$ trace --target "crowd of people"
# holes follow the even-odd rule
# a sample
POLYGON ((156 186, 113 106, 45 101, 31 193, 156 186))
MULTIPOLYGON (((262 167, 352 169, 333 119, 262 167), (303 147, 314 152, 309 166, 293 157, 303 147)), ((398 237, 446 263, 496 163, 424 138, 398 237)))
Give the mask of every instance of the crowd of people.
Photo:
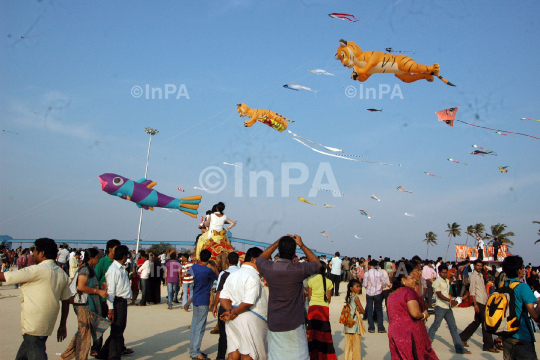
MULTIPOLYGON (((241 254, 223 245, 225 260, 222 265, 216 257, 217 245, 229 241, 225 238, 202 237, 208 244, 198 244, 199 253, 179 253, 175 250, 157 254, 143 250, 131 251, 117 239, 108 241, 104 250, 91 248, 81 251, 57 246, 53 239, 37 239, 32 249, 1 250, 2 270, 0 280, 8 285, 21 285, 24 306, 21 313, 23 338, 16 359, 47 359, 45 343, 52 332, 61 308, 61 315, 57 336, 59 342, 67 336, 66 322, 71 303, 78 320, 78 329, 59 360, 86 359, 91 355, 98 359, 117 359, 135 351, 125 346, 124 333, 128 320, 128 303, 140 306, 161 303, 161 286, 167 287, 167 308, 173 311, 173 303, 182 304, 181 309, 191 312, 189 355, 192 359, 209 359, 201 348, 209 312, 219 319, 211 334, 219 334, 217 359, 292 359, 337 359, 330 319, 330 303, 338 298, 344 306, 340 318, 344 339, 345 360, 361 360, 361 341, 366 332, 386 334, 392 359, 438 359, 431 345, 443 320, 447 323, 456 353, 471 354, 468 341, 477 328, 482 326, 483 350, 495 353, 503 351, 505 359, 536 359, 533 328, 540 320, 540 310, 537 306, 540 295, 538 268, 525 266, 520 256, 508 256, 500 266, 490 266, 479 260, 460 263, 424 260, 418 257, 396 260, 341 256, 338 251, 334 257, 316 256, 298 235, 285 235, 265 250, 254 247, 241 254), (495 337, 488 330, 486 317, 489 295, 513 286, 516 318, 519 324, 511 335, 495 337), (454 316, 453 307, 474 307, 473 320, 460 334, 454 316), (109 327, 111 333, 104 343, 103 335, 109 327), (426 319, 435 317, 428 329, 426 319), (298 248, 306 255, 298 259, 298 248), (365 305, 360 301, 365 290, 365 305)), ((222 214, 224 207, 213 207, 222 214)))

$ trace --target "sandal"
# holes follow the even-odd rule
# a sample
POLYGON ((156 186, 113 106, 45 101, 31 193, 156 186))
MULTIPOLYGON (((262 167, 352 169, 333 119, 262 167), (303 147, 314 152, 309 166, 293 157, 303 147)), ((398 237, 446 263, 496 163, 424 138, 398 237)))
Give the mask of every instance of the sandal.
POLYGON ((464 341, 462 342, 464 347, 469 347, 468 343, 464 341))
POLYGON ((500 351, 495 348, 490 348, 492 349, 483 350, 486 351, 494 353, 499 353, 500 351))
POLYGON ((94 350, 90 352, 90 356, 95 357, 98 355, 98 352, 94 350))
POLYGON ((134 350, 130 348, 127 348, 123 350, 121 354, 122 355, 129 355, 134 353, 134 350))

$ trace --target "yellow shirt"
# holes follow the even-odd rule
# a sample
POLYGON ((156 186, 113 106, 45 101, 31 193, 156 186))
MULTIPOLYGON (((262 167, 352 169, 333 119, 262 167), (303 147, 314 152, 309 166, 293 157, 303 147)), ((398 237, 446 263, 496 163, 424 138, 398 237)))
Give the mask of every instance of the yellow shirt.
POLYGON ((60 308, 59 302, 62 300, 68 300, 71 296, 67 274, 51 260, 46 260, 38 264, 19 270, 5 273, 6 285, 21 284, 21 290, 23 299, 21 307, 21 325, 22 335, 26 334, 36 336, 51 336, 53 332, 55 324, 60 308))
MULTIPOLYGON (((329 303, 324 301, 324 290, 323 286, 322 275, 319 274, 312 278, 308 281, 308 285, 312 290, 312 294, 311 299, 309 303, 310 307, 312 305, 329 306, 329 303)), ((333 289, 333 283, 328 279, 326 279, 326 291, 333 289)))

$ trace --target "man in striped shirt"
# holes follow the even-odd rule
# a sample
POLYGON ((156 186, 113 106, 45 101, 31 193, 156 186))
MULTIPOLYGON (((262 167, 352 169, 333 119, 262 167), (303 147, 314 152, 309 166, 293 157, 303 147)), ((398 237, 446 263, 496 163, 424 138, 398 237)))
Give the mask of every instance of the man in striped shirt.
MULTIPOLYGON (((193 297, 193 276, 189 275, 188 271, 191 267, 194 264, 188 260, 189 256, 186 252, 182 256, 182 276, 181 283, 183 291, 182 302, 182 307, 185 307, 187 302, 193 297)), ((184 309, 188 312, 189 307, 184 309)))
POLYGON ((374 268, 378 266, 377 260, 371 260, 368 265, 370 270, 364 275, 364 286, 366 289, 366 300, 367 302, 366 309, 368 321, 368 332, 373 333, 375 332, 374 318, 373 313, 375 309, 377 315, 377 325, 379 333, 386 333, 383 322, 382 301, 383 301, 382 294, 383 288, 388 285, 388 282, 381 272, 374 268))

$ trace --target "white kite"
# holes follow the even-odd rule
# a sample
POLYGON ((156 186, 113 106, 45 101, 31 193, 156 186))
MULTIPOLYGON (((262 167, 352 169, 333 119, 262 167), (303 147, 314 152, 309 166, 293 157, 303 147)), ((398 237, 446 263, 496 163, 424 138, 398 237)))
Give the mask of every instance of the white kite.
POLYGON ((321 69, 309 69, 308 71, 314 74, 321 75, 329 75, 334 76, 334 74, 330 73, 325 70, 321 69))
POLYGON ((380 201, 380 199, 374 194, 370 197, 375 200, 380 201))

